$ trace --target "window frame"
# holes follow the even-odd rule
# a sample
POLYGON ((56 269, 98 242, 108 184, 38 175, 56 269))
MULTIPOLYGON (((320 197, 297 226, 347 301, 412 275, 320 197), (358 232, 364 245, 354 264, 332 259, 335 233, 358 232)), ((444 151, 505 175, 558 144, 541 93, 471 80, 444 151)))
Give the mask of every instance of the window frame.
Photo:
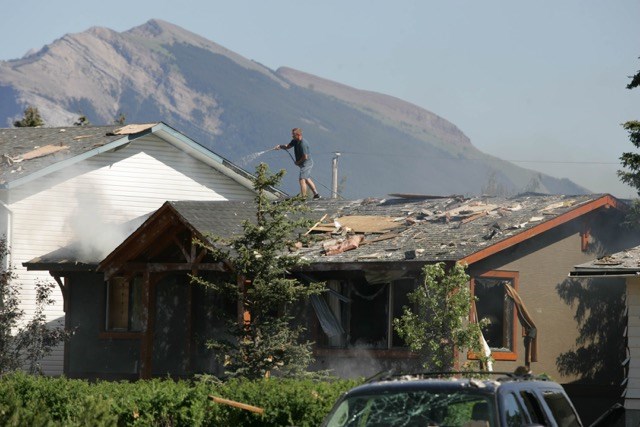
MULTIPOLYGON (((331 346, 320 328, 318 318, 314 314, 315 346, 314 353, 317 355, 348 355, 354 352, 365 351, 372 354, 386 355, 388 357, 406 357, 410 351, 407 345, 401 346, 394 345, 394 336, 393 319, 402 315, 402 308, 399 308, 400 313, 393 313, 396 295, 396 286, 402 286, 402 282, 412 281, 409 292, 415 291, 417 281, 413 278, 403 278, 383 283, 376 284, 385 287, 383 293, 385 297, 385 324, 386 328, 384 340, 385 342, 385 347, 378 347, 354 346, 349 343, 349 338, 345 338, 343 346, 331 346)), ((347 337, 350 335, 349 324, 354 321, 353 316, 352 303, 347 303, 339 300, 334 304, 327 300, 327 305, 331 307, 335 315, 336 303, 341 313, 339 319, 347 337)), ((337 279, 334 284, 341 284, 337 287, 350 294, 353 287, 357 286, 352 279, 337 279)), ((366 317, 359 320, 366 321, 366 317)))
POLYGON ((103 316, 103 333, 100 335, 110 335, 135 336, 141 334, 143 329, 142 321, 143 311, 141 296, 143 276, 137 275, 132 276, 116 276, 105 282, 105 299, 103 316), (127 305, 126 319, 127 327, 115 327, 111 326, 114 316, 112 312, 112 287, 117 284, 127 287, 126 305, 127 305), (137 322, 140 325, 137 327, 133 324, 137 322), (139 293, 136 298, 136 293, 139 293), (136 315, 139 318, 135 319, 136 315))
MULTIPOLYGON (((511 351, 501 351, 490 347, 492 358, 497 361, 516 361, 518 358, 517 329, 518 323, 517 308, 514 301, 513 308, 511 334, 511 351)), ((486 279, 511 280, 513 288, 517 291, 519 286, 519 271, 496 270, 492 270, 478 274, 474 274, 470 280, 470 287, 471 293, 475 298, 475 291, 476 279, 486 279)), ((473 310, 477 310, 476 306, 479 302, 475 302, 472 308, 471 319, 476 318, 476 314, 473 310)), ((477 359, 478 357, 470 353, 468 356, 469 359, 477 359)), ((504 315, 504 306, 503 308, 503 317, 504 315)))

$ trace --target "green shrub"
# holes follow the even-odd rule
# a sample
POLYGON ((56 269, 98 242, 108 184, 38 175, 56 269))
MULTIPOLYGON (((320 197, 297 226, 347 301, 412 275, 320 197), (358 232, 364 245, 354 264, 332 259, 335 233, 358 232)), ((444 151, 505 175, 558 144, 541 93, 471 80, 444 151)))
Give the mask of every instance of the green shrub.
POLYGON ((283 379, 275 378, 258 380, 232 379, 226 382, 208 380, 186 381, 174 381, 170 379, 160 379, 132 382, 109 382, 103 381, 92 383, 82 380, 34 376, 23 373, 14 373, 0 378, 0 425, 7 426, 255 426, 318 426, 340 394, 359 383, 355 380, 332 379, 327 381, 283 379), (255 406, 264 409, 264 414, 258 414, 224 404, 216 403, 209 399, 210 395, 255 406))

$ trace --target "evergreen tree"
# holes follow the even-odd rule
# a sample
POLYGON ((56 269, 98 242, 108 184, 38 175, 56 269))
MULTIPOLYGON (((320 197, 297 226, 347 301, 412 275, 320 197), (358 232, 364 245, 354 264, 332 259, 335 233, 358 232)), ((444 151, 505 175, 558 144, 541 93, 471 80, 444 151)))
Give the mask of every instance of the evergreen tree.
POLYGON ((22 119, 17 121, 13 123, 14 127, 33 127, 44 126, 44 122, 41 117, 37 107, 28 106, 24 111, 24 115, 22 119))
POLYGON ((244 320, 240 323, 235 315, 228 319, 231 339, 221 339, 210 341, 207 346, 216 350, 229 375, 256 379, 267 376, 272 373, 287 376, 297 376, 303 374, 312 361, 311 342, 299 342, 305 327, 294 324, 294 314, 300 303, 311 295, 320 293, 325 288, 319 283, 305 284, 290 275, 291 270, 302 263, 300 257, 287 251, 295 243, 296 232, 308 228, 311 222, 303 218, 306 207, 300 197, 274 203, 267 198, 267 191, 279 184, 285 172, 270 174, 267 165, 260 163, 253 180, 255 191, 256 222, 243 222, 243 234, 227 241, 212 236, 213 245, 204 245, 217 260, 226 262, 232 269, 231 278, 221 283, 205 281, 194 276, 194 281, 218 292, 223 292, 235 301, 239 301, 244 311, 244 320))
POLYGON ((120 111, 114 120, 114 124, 120 125, 124 125, 126 122, 126 115, 123 113, 121 112, 120 111))
MULTIPOLYGON (((622 166, 629 170, 618 170, 618 176, 620 177, 621 181, 635 188, 640 196, 640 153, 634 152, 624 152, 620 158, 622 166)), ((622 124, 623 128, 628 131, 630 140, 634 147, 640 148, 640 121, 636 120, 631 120, 622 124)), ((640 70, 634 76, 630 77, 632 80, 626 87, 629 89, 637 88, 640 84, 640 70)))
POLYGON ((91 123, 87 117, 85 115, 81 114, 76 121, 76 122, 73 123, 74 126, 82 127, 83 126, 89 126, 92 124, 91 123))
POLYGON ((469 277, 460 263, 447 271, 444 263, 437 263, 423 267, 423 282, 408 296, 415 309, 404 307, 404 314, 392 322, 399 335, 414 352, 418 353, 425 369, 444 372, 451 371, 455 365, 456 351, 472 350, 476 355, 481 355, 481 327, 484 323, 471 323, 467 320, 471 310, 473 297, 469 288, 469 277))

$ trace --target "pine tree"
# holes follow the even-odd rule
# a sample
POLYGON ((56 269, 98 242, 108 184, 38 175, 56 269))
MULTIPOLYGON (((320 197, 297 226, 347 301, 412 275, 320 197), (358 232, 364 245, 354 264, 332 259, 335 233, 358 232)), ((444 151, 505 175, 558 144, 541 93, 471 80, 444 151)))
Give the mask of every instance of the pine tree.
POLYGON ((119 125, 124 125, 126 122, 126 115, 123 113, 121 112, 120 111, 114 120, 114 124, 119 125))
POLYGON ((79 127, 86 126, 90 126, 91 124, 90 120, 85 116, 86 115, 81 114, 73 125, 79 127))
POLYGON ((212 236, 214 244, 206 246, 216 259, 227 262, 232 268, 231 279, 221 283, 216 283, 194 278, 196 282, 218 292, 222 292, 241 303, 244 310, 244 321, 238 322, 237 316, 228 319, 232 339, 209 341, 208 346, 216 350, 229 375, 256 379, 274 374, 286 376, 301 376, 312 362, 311 343, 299 341, 305 327, 294 324, 294 313, 301 302, 311 295, 321 293, 324 287, 318 283, 306 284, 291 276, 292 269, 302 263, 301 258, 288 250, 295 242, 296 232, 308 228, 310 222, 304 218, 305 206, 300 197, 274 203, 267 198, 267 191, 279 184, 285 172, 270 174, 267 165, 261 163, 257 167, 254 179, 256 216, 256 222, 243 222, 243 234, 227 241, 212 236), (227 249, 220 249, 223 243, 227 249))
POLYGON ((44 122, 41 117, 37 107, 28 106, 24 111, 24 117, 20 120, 14 122, 13 125, 16 127, 33 127, 44 126, 44 122))
MULTIPOLYGON (((618 176, 620 177, 621 181, 635 188, 640 196, 640 153, 632 152, 624 152, 620 158, 623 167, 629 169, 629 171, 621 170, 618 171, 618 176)), ((634 147, 640 148, 640 121, 636 120, 631 120, 622 124, 623 128, 628 131, 630 140, 634 147)), ((632 89, 640 86, 640 70, 635 75, 631 77, 632 81, 627 85, 627 89, 632 89)))

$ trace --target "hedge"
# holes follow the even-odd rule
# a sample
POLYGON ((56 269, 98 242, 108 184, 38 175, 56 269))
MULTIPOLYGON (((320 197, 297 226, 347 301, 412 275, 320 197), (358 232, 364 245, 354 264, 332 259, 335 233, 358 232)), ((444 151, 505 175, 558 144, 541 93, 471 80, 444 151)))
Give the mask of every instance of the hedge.
POLYGON ((357 380, 333 379, 324 381, 271 378, 257 381, 234 379, 224 382, 205 377, 194 381, 163 379, 129 382, 113 382, 101 381, 93 383, 83 380, 35 376, 19 373, 14 373, 0 378, 0 425, 7 426, 247 426, 318 426, 340 394, 361 382, 357 380), (264 413, 256 413, 212 401, 208 396, 214 396, 262 408, 264 413))

